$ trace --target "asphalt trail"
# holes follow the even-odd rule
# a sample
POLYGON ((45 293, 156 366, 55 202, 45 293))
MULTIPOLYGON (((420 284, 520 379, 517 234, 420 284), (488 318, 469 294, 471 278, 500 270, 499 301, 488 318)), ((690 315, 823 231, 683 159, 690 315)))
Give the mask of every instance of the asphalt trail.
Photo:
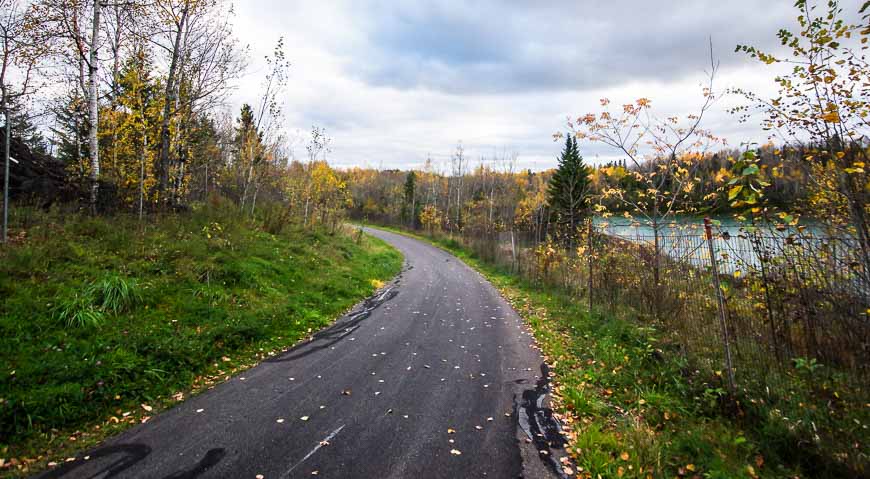
POLYGON ((540 386, 542 361, 519 317, 482 276, 443 250, 401 235, 372 229, 368 232, 389 242, 405 254, 404 272, 384 290, 308 342, 239 375, 209 391, 192 398, 59 467, 41 475, 47 478, 93 478, 130 477, 179 479, 205 477, 246 478, 380 478, 557 477, 551 460, 559 451, 538 455, 545 442, 529 440, 523 403, 538 403, 533 391, 540 386))

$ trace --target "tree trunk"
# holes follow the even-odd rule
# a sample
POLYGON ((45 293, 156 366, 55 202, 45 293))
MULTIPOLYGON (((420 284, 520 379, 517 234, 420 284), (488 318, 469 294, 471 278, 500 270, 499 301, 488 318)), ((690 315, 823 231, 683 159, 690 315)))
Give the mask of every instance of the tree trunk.
MULTIPOLYGON (((76 156, 76 162, 79 166, 79 173, 81 181, 85 182, 86 173, 82 159, 82 140, 80 134, 81 126, 79 123, 78 111, 76 111, 74 115, 75 140, 76 156)), ((78 105, 76 105, 76 109, 78 109, 78 105)))
POLYGON ((100 16, 102 6, 100 0, 94 0, 93 9, 94 7, 91 40, 89 55, 88 101, 89 105, 89 137, 91 170, 90 175, 91 182, 90 197, 91 214, 96 214, 99 186, 98 181, 100 173, 99 148, 98 139, 99 117, 97 73, 98 69, 98 60, 97 53, 99 38, 100 16))
POLYGON ((252 198, 250 213, 252 218, 254 217, 256 201, 260 187, 260 183, 259 182, 255 182, 255 189, 252 198))
POLYGON ((1 108, 4 114, 6 124, 5 131, 4 160, 3 200, 2 225, 2 242, 6 243, 8 239, 8 222, 9 198, 10 155, 11 133, 11 120, 9 111, 6 102, 6 94, 4 85, 4 89, 1 108))
MULTIPOLYGON (((113 42, 111 46, 113 56, 111 86, 111 110, 114 114, 117 110, 117 99, 119 87, 120 51, 122 35, 121 32, 121 15, 120 11, 121 5, 116 3, 114 6, 115 19, 116 21, 113 42)), ((112 168, 115 178, 116 183, 121 184, 122 178, 117 165, 117 117, 113 116, 112 121, 111 141, 112 151, 112 168)))
POLYGON ((245 206, 247 202, 247 197, 250 183, 252 180, 254 167, 253 162, 251 162, 244 180, 243 192, 240 204, 240 211, 244 212, 245 206))
POLYGON ((303 226, 307 228, 308 222, 310 197, 310 196, 311 195, 306 195, 306 199, 305 203, 304 214, 303 226))
POLYGON ((412 230, 415 229, 416 223, 416 197, 415 193, 412 197, 411 206, 410 227, 412 230))
POLYGON ((140 165, 139 190, 139 202, 138 215, 140 222, 143 218, 144 212, 144 190, 145 168, 145 162, 147 155, 147 129, 143 128, 143 138, 140 165))
POLYGON ((185 3, 177 27, 172 54, 165 91, 163 114, 160 133, 160 145, 155 172, 158 177, 158 191, 165 192, 168 188, 170 137, 170 114, 176 98, 175 86, 182 39, 189 11, 189 4, 185 3))

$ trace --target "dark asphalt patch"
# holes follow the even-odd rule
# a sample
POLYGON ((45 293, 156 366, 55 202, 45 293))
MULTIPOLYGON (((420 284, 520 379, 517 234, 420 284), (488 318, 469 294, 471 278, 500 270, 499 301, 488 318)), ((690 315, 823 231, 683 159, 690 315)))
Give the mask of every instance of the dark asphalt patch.
MULTIPOLYGON (((519 425, 538 450, 538 455, 551 470, 560 477, 568 477, 565 474, 554 450, 563 450, 567 442, 562 433, 561 425, 553 415, 552 410, 546 406, 547 397, 550 392, 549 367, 544 362, 541 366, 541 375, 536 384, 536 388, 523 391, 517 410, 518 421, 519 425)), ((517 383, 525 383, 525 380, 521 379, 517 383)))
POLYGON ((313 353, 319 350, 330 348, 342 339, 355 331, 361 322, 368 318, 375 309, 398 295, 397 287, 399 278, 373 296, 365 300, 360 309, 355 310, 341 318, 330 326, 319 331, 312 336, 310 341, 296 345, 280 355, 267 359, 263 362, 283 362, 295 360, 313 353))

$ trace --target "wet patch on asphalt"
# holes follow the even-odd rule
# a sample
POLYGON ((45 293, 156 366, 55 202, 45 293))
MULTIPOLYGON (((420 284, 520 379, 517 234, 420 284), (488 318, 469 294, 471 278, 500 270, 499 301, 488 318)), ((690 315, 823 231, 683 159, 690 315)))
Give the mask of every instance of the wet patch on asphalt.
POLYGON ((398 289, 403 274, 410 268, 406 267, 397 275, 395 279, 372 296, 366 299, 349 313, 343 316, 330 326, 323 329, 313 334, 309 341, 297 344, 280 355, 264 360, 264 362, 283 362, 295 360, 313 353, 313 352, 331 347, 342 339, 355 331, 359 327, 361 322, 368 318, 375 309, 394 298, 400 293, 398 289))
MULTIPOLYGON (((534 389, 523 390, 522 397, 517 400, 515 406, 519 425, 535 447, 541 460, 560 478, 567 478, 558 457, 563 455, 564 448, 567 442, 562 433, 561 425, 553 415, 552 410, 546 406, 547 395, 550 393, 549 368, 546 364, 541 364, 541 375, 534 389)), ((521 385, 526 381, 521 379, 514 382, 521 385)))

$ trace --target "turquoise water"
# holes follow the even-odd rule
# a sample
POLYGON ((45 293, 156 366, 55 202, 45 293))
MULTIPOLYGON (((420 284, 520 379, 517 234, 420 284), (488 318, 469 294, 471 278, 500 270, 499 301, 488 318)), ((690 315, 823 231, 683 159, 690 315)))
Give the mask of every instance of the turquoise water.
MULTIPOLYGON (((808 254, 821 248, 833 248, 835 257, 842 256, 846 262, 849 255, 849 249, 857 246, 852 239, 833 239, 824 234, 822 228, 816 224, 808 223, 800 230, 793 228, 780 232, 772 227, 760 228, 756 237, 750 239, 742 227, 746 226, 730 217, 715 217, 711 229, 713 246, 720 271, 731 273, 759 268, 761 257, 772 257, 782 255, 788 250, 791 255, 798 253, 795 247, 808 254)), ((688 216, 677 216, 659 226, 659 244, 663 255, 699 266, 709 267, 711 263, 703 218, 688 216)), ((653 245, 655 235, 652 225, 642 221, 632 221, 625 218, 606 218, 596 217, 593 224, 598 232, 636 243, 653 245)))

